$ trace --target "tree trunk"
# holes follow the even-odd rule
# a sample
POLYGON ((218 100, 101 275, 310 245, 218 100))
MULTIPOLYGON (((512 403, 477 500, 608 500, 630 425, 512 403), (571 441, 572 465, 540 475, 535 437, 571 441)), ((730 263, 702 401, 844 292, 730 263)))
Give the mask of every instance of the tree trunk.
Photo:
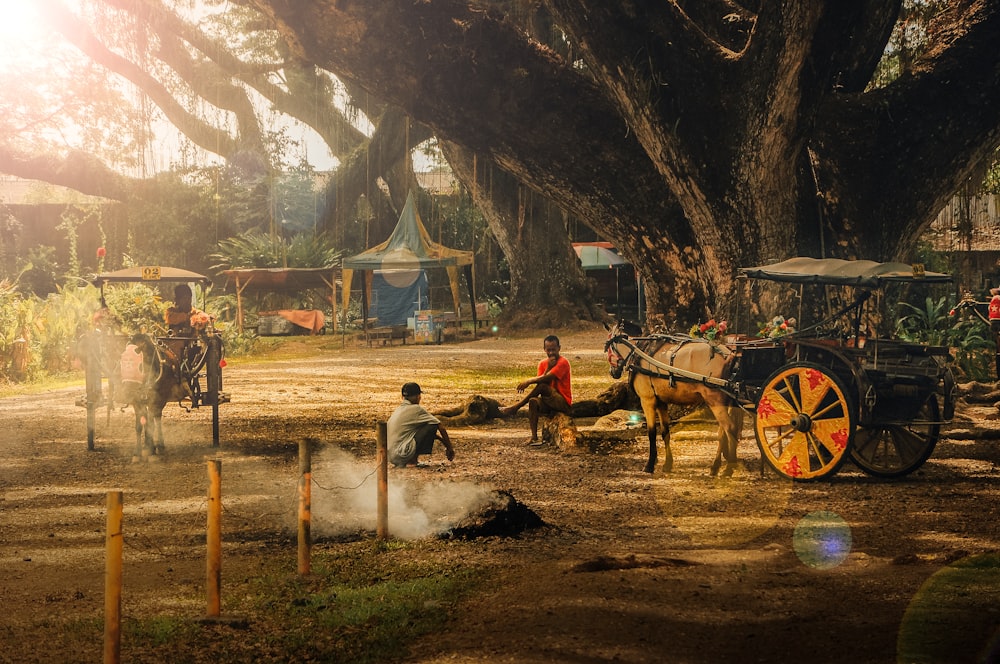
POLYGON ((452 143, 442 142, 441 147, 454 173, 470 193, 507 259, 510 273, 510 293, 499 321, 504 328, 559 328, 580 320, 598 321, 603 315, 595 306, 591 287, 577 259, 560 212, 542 197, 521 186, 515 178, 489 162, 480 163, 473 154, 452 143))
POLYGON ((351 78, 411 111, 438 135, 494 162, 616 243, 645 279, 649 309, 671 327, 714 313, 734 290, 736 268, 800 254, 852 257, 899 257, 910 241, 904 231, 929 225, 948 186, 936 182, 945 170, 957 177, 1000 143, 995 109, 1000 100, 1000 10, 995 2, 972 0, 952 3, 925 61, 926 70, 883 91, 864 91, 899 9, 899 0, 844 4, 828 0, 806 3, 763 3, 758 11, 730 3, 626 3, 547 1, 584 63, 569 62, 527 40, 496 12, 472 11, 466 3, 357 2, 257 0, 304 57, 351 78), (944 105, 957 99, 974 111, 967 117, 944 105), (946 129, 931 151, 923 144, 942 127, 946 129), (922 159, 898 159, 908 152, 922 159))

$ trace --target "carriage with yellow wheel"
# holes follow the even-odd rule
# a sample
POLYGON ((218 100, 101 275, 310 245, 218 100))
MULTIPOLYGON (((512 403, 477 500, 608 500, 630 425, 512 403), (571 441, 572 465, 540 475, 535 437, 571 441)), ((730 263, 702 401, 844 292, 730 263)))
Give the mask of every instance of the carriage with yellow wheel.
MULTIPOLYGON (((628 369, 632 386, 642 399, 650 437, 650 459, 645 470, 652 472, 656 460, 655 419, 670 419, 653 412, 668 403, 697 403, 696 398, 709 405, 720 422, 720 450, 711 471, 717 473, 724 455, 728 464, 723 475, 732 473, 738 429, 728 412, 734 404, 753 416, 756 440, 764 461, 778 474, 796 481, 811 481, 833 476, 848 459, 867 474, 884 478, 902 477, 918 469, 933 452, 942 428, 954 416, 956 393, 949 348, 895 339, 893 321, 885 315, 887 293, 896 288, 911 289, 924 284, 948 284, 952 277, 906 264, 799 257, 770 265, 740 269, 745 301, 754 305, 757 315, 771 302, 795 302, 799 318, 778 316, 762 324, 756 333, 731 334, 729 329, 694 327, 689 335, 634 336, 621 322, 612 332, 606 347, 614 378, 628 369), (823 312, 816 323, 803 327, 799 322, 810 310, 823 312), (775 285, 786 292, 775 296, 773 292, 775 285), (701 392, 686 401, 685 393, 701 392)), ((670 463, 669 436, 664 436, 667 471, 670 463)), ((746 327, 753 315, 748 305, 746 327)))
POLYGON ((755 435, 764 459, 777 473, 796 480, 813 480, 833 475, 848 458, 865 473, 882 478, 903 477, 920 467, 934 451, 942 426, 953 418, 956 398, 955 380, 949 365, 952 359, 948 348, 899 340, 890 336, 894 321, 886 321, 881 301, 888 287, 951 282, 950 275, 925 271, 918 265, 830 259, 795 258, 776 264, 739 270, 750 281, 780 282, 795 287, 800 305, 808 284, 852 290, 849 302, 813 325, 762 342, 750 340, 736 341, 737 357, 733 371, 735 396, 744 407, 755 412, 755 435))

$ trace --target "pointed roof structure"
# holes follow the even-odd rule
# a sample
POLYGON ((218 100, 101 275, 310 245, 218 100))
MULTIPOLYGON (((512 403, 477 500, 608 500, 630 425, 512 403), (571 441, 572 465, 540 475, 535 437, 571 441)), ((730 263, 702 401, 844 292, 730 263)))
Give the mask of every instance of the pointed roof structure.
POLYGON ((417 212, 412 193, 410 192, 396 226, 389 238, 380 244, 354 256, 344 259, 342 268, 367 270, 384 269, 408 269, 442 267, 455 267, 473 264, 473 252, 449 248, 432 241, 417 212))
POLYGON ((456 316, 460 316, 459 267, 465 272, 475 330, 476 312, 472 270, 473 264, 473 252, 450 248, 432 241, 419 216, 411 190, 408 195, 396 226, 389 238, 380 244, 354 256, 344 259, 342 263, 343 297, 344 312, 348 310, 353 274, 355 270, 367 271, 362 306, 367 331, 367 306, 371 285, 371 276, 375 270, 399 270, 445 268, 447 272, 456 316))

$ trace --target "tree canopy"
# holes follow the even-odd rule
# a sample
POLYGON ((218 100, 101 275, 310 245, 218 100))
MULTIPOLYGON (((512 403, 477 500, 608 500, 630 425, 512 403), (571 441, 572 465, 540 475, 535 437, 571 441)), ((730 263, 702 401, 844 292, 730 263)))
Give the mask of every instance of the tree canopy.
POLYGON ((952 192, 993 154, 1000 142, 1000 48, 1000 4, 987 0, 945 1, 927 28, 927 47, 903 75, 879 87, 872 81, 900 10, 901 0, 786 2, 778 1, 686 0, 622 2, 546 0, 541 3, 571 48, 562 54, 531 38, 499 3, 446 0, 433 2, 341 0, 245 0, 268 14, 299 58, 317 64, 403 108, 441 137, 492 160, 617 243, 646 279, 650 310, 665 315, 706 312, 731 293, 735 268, 801 254, 882 260, 907 258, 919 231, 928 225, 952 192))
POLYGON ((722 312, 733 294, 736 268, 799 256, 908 260, 917 236, 954 192, 992 158, 1000 144, 1000 4, 989 0, 932 0, 916 3, 929 14, 918 54, 894 59, 895 73, 886 77, 886 53, 900 37, 902 0, 632 0, 625 2, 545 0, 313 0, 243 0, 194 3, 163 0, 81 0, 78 13, 59 0, 40 0, 38 6, 87 60, 65 84, 82 92, 69 101, 25 95, 31 118, 3 96, 8 113, 0 147, 0 170, 124 199, 146 182, 140 167, 116 162, 115 155, 141 155, 150 128, 143 104, 151 105, 200 149, 224 157, 228 172, 249 185, 272 177, 293 140, 268 122, 280 114, 312 127, 342 164, 326 194, 325 232, 331 232, 361 191, 381 206, 379 180, 388 184, 397 208, 413 175, 394 167, 412 144, 436 134, 456 174, 478 203, 511 264, 512 294, 544 307, 571 300, 567 313, 590 316, 564 230, 548 209, 550 201, 616 244, 642 275, 650 313, 671 325, 722 312), (99 105, 103 117, 130 131, 91 133, 67 146, 51 141, 72 119, 91 116, 99 105), (367 136, 347 110, 353 107, 377 123, 367 136), (133 89, 100 77, 108 70, 143 93, 137 107, 133 89))

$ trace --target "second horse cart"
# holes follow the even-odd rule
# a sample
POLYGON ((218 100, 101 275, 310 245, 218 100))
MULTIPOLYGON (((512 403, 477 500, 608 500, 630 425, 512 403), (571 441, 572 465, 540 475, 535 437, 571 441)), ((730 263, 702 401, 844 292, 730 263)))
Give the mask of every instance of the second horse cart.
MULTIPOLYGON (((225 363, 223 341, 211 318, 206 316, 205 323, 184 336, 167 333, 146 335, 159 355, 171 357, 184 392, 192 408, 210 407, 212 411, 212 446, 219 445, 219 405, 230 400, 223 390, 222 369, 225 363)), ((116 390, 121 388, 122 379, 120 359, 129 341, 128 337, 120 333, 116 325, 98 317, 94 327, 81 338, 79 346, 85 368, 86 394, 78 403, 87 408, 87 435, 88 449, 94 449, 95 425, 97 408, 103 404, 107 406, 109 414, 114 405, 116 390), (106 378, 108 383, 106 391, 104 384, 106 378)), ((158 266, 139 266, 95 275, 93 283, 101 289, 101 302, 105 303, 105 288, 111 284, 142 284, 152 287, 167 284, 193 283, 204 289, 211 281, 208 277, 183 269, 158 266)))

